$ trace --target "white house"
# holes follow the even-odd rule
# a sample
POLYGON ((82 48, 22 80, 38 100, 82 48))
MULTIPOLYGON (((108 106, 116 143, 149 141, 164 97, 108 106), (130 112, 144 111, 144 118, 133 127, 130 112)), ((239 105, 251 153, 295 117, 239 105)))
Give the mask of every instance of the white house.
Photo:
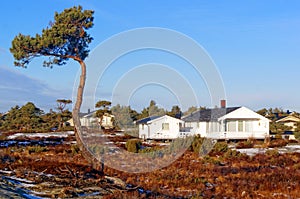
POLYGON ((94 111, 92 112, 84 113, 80 113, 79 117, 80 117, 81 126, 83 126, 90 127, 99 125, 99 118, 96 117, 96 112, 94 111))
POLYGON ((181 131, 183 126, 184 126, 184 122, 182 120, 172 117, 165 115, 163 116, 155 116, 144 118, 140 120, 136 121, 136 123, 139 127, 139 138, 146 139, 174 139, 184 135, 184 132, 181 131))
POLYGON ((245 107, 229 107, 227 108, 223 106, 222 108, 207 109, 199 110, 181 118, 185 123, 185 127, 191 127, 191 135, 196 135, 198 134, 202 137, 217 139, 246 139, 250 138, 259 139, 264 139, 269 136, 269 119, 268 119, 245 107))

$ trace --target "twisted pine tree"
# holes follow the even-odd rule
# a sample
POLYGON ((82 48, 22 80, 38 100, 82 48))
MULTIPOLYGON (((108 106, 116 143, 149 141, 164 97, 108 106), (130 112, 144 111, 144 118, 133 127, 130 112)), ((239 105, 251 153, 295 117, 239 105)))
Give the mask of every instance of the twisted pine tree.
POLYGON ((93 38, 87 33, 87 30, 93 27, 93 17, 94 11, 90 10, 83 10, 81 6, 77 6, 67 9, 60 13, 55 13, 54 21, 47 28, 42 30, 42 34, 36 34, 35 37, 20 34, 13 39, 10 50, 13 55, 15 60, 14 65, 26 68, 29 63, 36 57, 43 57, 47 58, 43 63, 44 66, 52 68, 55 65, 65 65, 69 59, 73 60, 79 63, 81 67, 81 71, 80 80, 77 93, 77 97, 73 111, 73 116, 75 129, 76 141, 84 156, 89 162, 93 163, 93 167, 98 170, 102 170, 102 165, 98 163, 84 146, 79 133, 80 131, 80 122, 78 114, 81 106, 86 77, 86 66, 84 61, 90 52, 88 47, 93 38))

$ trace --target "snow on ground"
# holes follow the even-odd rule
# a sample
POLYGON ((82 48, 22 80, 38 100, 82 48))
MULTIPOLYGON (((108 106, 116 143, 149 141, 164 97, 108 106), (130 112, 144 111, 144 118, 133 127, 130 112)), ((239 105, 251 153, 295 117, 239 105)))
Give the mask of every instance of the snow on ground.
POLYGON ((268 150, 278 150, 279 153, 288 153, 295 152, 300 153, 300 145, 298 144, 291 144, 293 145, 288 145, 284 147, 276 148, 254 148, 238 149, 234 149, 242 153, 244 153, 250 156, 255 156, 253 155, 264 153, 268 150))
POLYGON ((6 138, 10 139, 14 139, 20 137, 27 137, 31 138, 36 137, 41 137, 45 138, 50 137, 68 137, 69 135, 73 135, 74 133, 74 131, 68 131, 64 132, 57 132, 41 133, 18 133, 11 135, 6 138))
POLYGON ((234 149, 239 152, 244 153, 250 156, 255 156, 253 155, 265 153, 267 149, 265 148, 247 148, 243 149, 234 149))

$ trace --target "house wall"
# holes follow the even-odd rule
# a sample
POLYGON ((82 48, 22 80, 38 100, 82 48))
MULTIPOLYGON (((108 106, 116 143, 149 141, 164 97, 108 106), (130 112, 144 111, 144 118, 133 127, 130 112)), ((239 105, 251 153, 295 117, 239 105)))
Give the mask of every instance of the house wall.
POLYGON ((245 107, 242 107, 224 116, 219 119, 222 124, 224 125, 223 128, 225 127, 225 131, 217 133, 218 135, 213 135, 214 137, 217 136, 228 139, 246 139, 251 137, 257 139, 263 139, 268 136, 269 136, 269 120, 266 118, 245 107), (235 124, 235 129, 234 127, 235 124))
POLYGON ((146 139, 150 138, 150 134, 148 133, 149 129, 149 126, 146 124, 139 124, 139 138, 146 139))
POLYGON ((250 138, 259 139, 263 139, 269 136, 269 124, 268 120, 256 119, 257 120, 251 119, 253 120, 247 119, 228 119, 226 120, 221 122, 222 125, 219 126, 220 130, 218 131, 214 131, 214 130, 207 133, 207 137, 215 139, 246 139, 250 138))
POLYGON ((212 132, 207 135, 208 138, 217 139, 247 139, 251 138, 258 139, 264 139, 269 135, 265 132, 249 132, 251 131, 245 132, 234 132, 232 131, 228 132, 224 131, 222 132, 212 132))
POLYGON ((191 127, 191 130, 190 135, 200 135, 202 137, 206 137, 207 133, 207 129, 209 125, 209 123, 207 122, 186 122, 185 125, 187 127, 191 127))
POLYGON ((115 117, 111 116, 104 115, 101 122, 101 126, 106 129, 109 129, 114 127, 113 120, 113 118, 115 117))
POLYGON ((98 124, 98 120, 97 118, 89 117, 82 117, 84 118, 80 118, 81 126, 91 127, 92 126, 97 126, 98 124))
POLYGON ((192 127, 191 134, 195 135, 199 134, 202 137, 207 137, 215 139, 249 139, 247 138, 263 139, 269 135, 269 120, 262 116, 245 107, 242 107, 222 117, 217 121, 203 122, 188 122, 184 125, 192 127))
POLYGON ((149 138, 152 139, 174 139, 179 137, 180 131, 180 124, 181 122, 183 128, 184 122, 178 119, 167 116, 163 116, 152 121, 148 124, 149 126, 149 131, 150 135, 149 138), (169 128, 167 129, 163 129, 163 123, 168 124, 169 128))
POLYGON ((295 131, 297 127, 297 123, 292 121, 288 122, 284 122, 283 124, 285 124, 283 125, 293 128, 290 130, 295 131))
POLYGON ((88 118, 80 118, 81 126, 90 126, 90 122, 89 122, 88 118))

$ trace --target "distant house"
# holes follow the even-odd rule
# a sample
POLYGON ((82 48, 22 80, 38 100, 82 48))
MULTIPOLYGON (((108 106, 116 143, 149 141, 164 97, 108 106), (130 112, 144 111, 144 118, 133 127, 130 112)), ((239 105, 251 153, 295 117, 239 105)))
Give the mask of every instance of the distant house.
POLYGON ((102 118, 102 120, 100 124, 101 127, 105 129, 113 129, 114 127, 114 115, 107 113, 105 113, 102 118))
POLYGON ((246 139, 250 138, 259 139, 264 139, 269 136, 269 119, 268 119, 245 107, 225 107, 224 104, 220 108, 206 109, 197 111, 183 117, 182 119, 185 123, 185 127, 191 127, 191 135, 199 135, 202 137, 217 139, 246 139))
POLYGON ((299 123, 300 122, 300 118, 296 116, 291 114, 276 121, 276 123, 281 123, 291 128, 291 131, 295 131, 297 127, 297 123, 299 123))
MULTIPOLYGON (((87 113, 79 113, 79 115, 81 126, 91 127, 95 127, 100 126, 100 120, 97 116, 96 118, 96 111, 90 112, 90 111, 87 113)), ((101 126, 102 127, 105 129, 110 129, 114 127, 114 122, 113 124, 114 118, 114 116, 110 114, 105 114, 102 119, 101 126)), ((71 119, 66 122, 69 123, 70 126, 74 126, 73 119, 71 119)))
POLYGON ((99 118, 96 117, 96 112, 94 111, 86 114, 81 114, 80 117, 81 126, 83 126, 90 127, 99 125, 99 118))
POLYGON ((159 140, 164 139, 174 139, 182 136, 185 132, 181 130, 183 130, 184 123, 182 120, 172 117, 166 115, 162 116, 155 116, 144 118, 135 122, 138 125, 139 129, 139 138, 146 139, 155 139, 159 140))
MULTIPOLYGON (((81 126, 93 126, 98 125, 99 121, 99 117, 98 119, 95 115, 95 111, 91 112, 90 111, 87 113, 79 113, 79 115, 81 126)), ((73 118, 71 118, 71 119, 67 121, 68 125, 70 126, 74 126, 73 118)))

